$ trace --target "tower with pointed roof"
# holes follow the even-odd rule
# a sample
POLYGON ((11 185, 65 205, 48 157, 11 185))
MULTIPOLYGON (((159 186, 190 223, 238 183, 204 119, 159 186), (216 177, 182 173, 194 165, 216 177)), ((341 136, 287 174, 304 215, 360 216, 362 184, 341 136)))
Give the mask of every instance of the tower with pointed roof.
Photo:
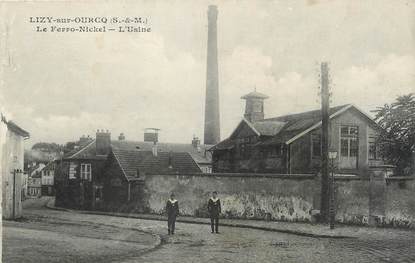
POLYGON ((245 112, 244 116, 248 121, 253 122, 259 121, 264 119, 264 100, 270 97, 267 96, 267 95, 257 92, 256 89, 254 91, 247 94, 240 98, 246 100, 245 112))

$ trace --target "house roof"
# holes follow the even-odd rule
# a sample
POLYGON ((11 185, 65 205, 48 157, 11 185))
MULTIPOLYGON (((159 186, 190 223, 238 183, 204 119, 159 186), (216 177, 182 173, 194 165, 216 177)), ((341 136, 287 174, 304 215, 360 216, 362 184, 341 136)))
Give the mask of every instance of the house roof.
POLYGON ((6 124, 8 129, 17 134, 25 138, 29 138, 30 136, 29 132, 26 131, 20 127, 15 123, 12 121, 7 121, 4 115, 2 113, 1 116, 1 122, 5 123, 6 124))
POLYGON ((103 156, 97 155, 96 150, 96 140, 93 140, 87 144, 82 145, 64 155, 63 159, 106 159, 106 156, 103 156))
POLYGON ((218 150, 230 150, 234 148, 235 146, 233 141, 229 138, 223 140, 211 148, 210 147, 209 151, 218 150))
MULTIPOLYGON (((178 143, 158 143, 157 146, 159 151, 170 152, 170 151, 177 152, 187 152, 194 159, 196 163, 201 164, 211 164, 211 153, 207 151, 212 145, 201 145, 197 148, 190 144, 178 143)), ((63 158, 70 159, 105 159, 107 156, 101 156, 96 154, 96 141, 94 140, 90 142, 90 143, 68 153, 63 158)), ((151 142, 130 141, 122 140, 123 141, 116 140, 112 140, 111 145, 112 149, 126 150, 131 151, 152 151, 153 143, 151 142)))
POLYGON ((55 168, 55 163, 56 162, 52 161, 47 164, 46 165, 46 166, 41 169, 41 171, 54 170, 55 168))
MULTIPOLYGON (((242 120, 241 123, 245 122, 252 130, 260 136, 269 136, 262 142, 258 145, 268 145, 282 143, 289 144, 311 131, 319 127, 321 124, 322 115, 321 110, 314 110, 301 113, 280 116, 266 119, 252 123, 245 119, 242 120)), ((330 118, 333 118, 352 108, 356 110, 366 117, 369 122, 377 127, 377 123, 369 116, 352 104, 343 105, 329 108, 329 114, 330 118)), ((214 146, 211 150, 217 149, 218 150, 232 148, 233 144, 230 139, 227 139, 214 146)), ((241 124, 239 124, 231 136, 235 133, 237 129, 241 124)))
POLYGON ((160 151, 155 157, 151 151, 129 150, 113 148, 112 152, 120 166, 128 181, 136 178, 137 169, 139 173, 152 174, 180 174, 201 173, 202 171, 190 155, 188 152, 166 152, 160 151))
MULTIPOLYGON (((171 151, 176 152, 188 152, 191 156, 197 163, 202 164, 206 163, 211 163, 211 155, 208 150, 212 145, 200 145, 198 149, 189 143, 188 144, 182 143, 166 143, 160 142, 156 144, 160 151, 169 152, 171 151)), ((122 140, 124 141, 112 141, 111 143, 113 148, 124 149, 128 149, 137 150, 137 147, 139 147, 139 150, 146 151, 151 151, 153 146, 153 142, 131 141, 122 140)))
POLYGON ((264 99, 270 98, 268 96, 259 92, 258 93, 255 89, 255 91, 249 93, 241 97, 241 99, 255 98, 264 99))
POLYGON ((34 178, 40 178, 41 176, 40 172, 42 171, 45 166, 43 163, 37 163, 35 166, 28 168, 28 175, 34 178), (31 174, 34 173, 33 175, 31 174))
POLYGON ((264 121, 260 122, 256 122, 252 123, 252 124, 256 130, 257 130, 260 135, 268 136, 272 136, 278 134, 281 130, 286 124, 286 122, 278 121, 264 121))

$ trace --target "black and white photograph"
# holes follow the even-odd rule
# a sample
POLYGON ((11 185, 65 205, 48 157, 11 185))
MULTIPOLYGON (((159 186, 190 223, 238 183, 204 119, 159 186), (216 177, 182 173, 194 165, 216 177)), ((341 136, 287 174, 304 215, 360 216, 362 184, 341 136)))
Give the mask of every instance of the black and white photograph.
POLYGON ((206 263, 210 262, 269 263, 415 262, 415 0, 213 0, 201 1, 179 0, 0 0, 0 96, 1 262, 13 263, 28 262, 206 263))

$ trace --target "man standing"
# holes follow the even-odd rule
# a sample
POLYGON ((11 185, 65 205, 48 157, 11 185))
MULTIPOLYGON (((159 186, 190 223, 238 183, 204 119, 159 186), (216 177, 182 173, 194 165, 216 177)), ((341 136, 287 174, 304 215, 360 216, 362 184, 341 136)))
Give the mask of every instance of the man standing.
POLYGON ((173 236, 175 229, 175 225, 176 217, 177 217, 179 213, 179 209, 178 202, 175 198, 175 196, 173 193, 170 195, 170 199, 167 202, 166 206, 166 210, 168 218, 168 232, 169 236, 171 233, 173 236))
POLYGON ((209 199, 208 204, 208 211, 210 215, 211 223, 211 233, 215 233, 213 232, 219 233, 218 229, 219 221, 219 215, 221 212, 221 204, 219 198, 217 197, 217 193, 215 190, 212 194, 212 197, 209 199))

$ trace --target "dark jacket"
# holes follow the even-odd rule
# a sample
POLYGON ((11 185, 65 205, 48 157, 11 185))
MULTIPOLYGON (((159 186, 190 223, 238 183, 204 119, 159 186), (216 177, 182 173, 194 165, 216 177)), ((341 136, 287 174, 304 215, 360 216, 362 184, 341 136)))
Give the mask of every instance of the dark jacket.
POLYGON ((178 201, 173 202, 169 199, 166 204, 166 210, 168 217, 176 217, 179 213, 179 208, 178 201))
POLYGON ((208 211, 211 217, 218 217, 221 212, 221 204, 219 199, 218 198, 215 202, 211 197, 208 202, 208 211))

